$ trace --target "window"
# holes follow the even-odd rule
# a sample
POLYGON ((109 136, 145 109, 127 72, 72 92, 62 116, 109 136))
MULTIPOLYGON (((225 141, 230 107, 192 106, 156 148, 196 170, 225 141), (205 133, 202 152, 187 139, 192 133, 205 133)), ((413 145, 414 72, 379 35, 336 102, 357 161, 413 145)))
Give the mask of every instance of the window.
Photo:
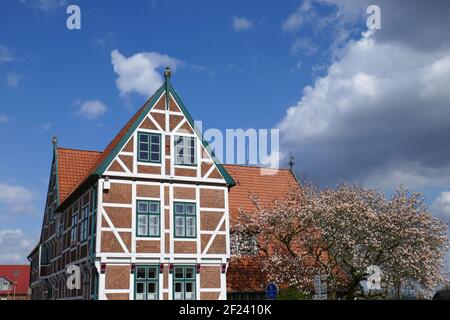
POLYGON ((83 242, 87 240, 88 236, 88 224, 89 208, 89 204, 82 208, 81 214, 80 229, 80 241, 83 242))
POLYGON ((138 237, 160 237, 160 202, 156 201, 146 201, 138 200, 137 203, 137 227, 136 231, 138 237))
POLYGON ((196 138, 192 137, 179 136, 175 136, 175 164, 180 165, 196 166, 196 138))
POLYGON ((148 133, 138 132, 138 161, 143 162, 161 163, 161 135, 154 133, 148 133))
POLYGON ((41 248, 41 265, 49 265, 50 263, 50 250, 48 244, 43 244, 41 248))
POLYGON ((78 212, 79 214, 78 208, 74 208, 73 211, 71 222, 71 232, 70 237, 71 241, 71 245, 73 245, 77 242, 78 238, 77 236, 78 228, 78 212))
POLYGON ((63 236, 64 230, 64 219, 65 213, 61 213, 60 215, 58 229, 58 238, 61 238, 63 236))
POLYGON ((175 202, 174 205, 175 234, 175 237, 180 238, 196 238, 196 203, 187 203, 175 202))
POLYGON ((196 275, 194 266, 175 266, 173 271, 174 275, 173 286, 174 300, 195 300, 195 289, 196 285, 195 279, 196 275))
POLYGON ((3 278, 0 278, 0 291, 8 291, 10 288, 10 282, 3 278))
POLYGON ((159 267, 155 266, 137 266, 135 270, 135 300, 158 300, 158 296, 159 272, 159 267))

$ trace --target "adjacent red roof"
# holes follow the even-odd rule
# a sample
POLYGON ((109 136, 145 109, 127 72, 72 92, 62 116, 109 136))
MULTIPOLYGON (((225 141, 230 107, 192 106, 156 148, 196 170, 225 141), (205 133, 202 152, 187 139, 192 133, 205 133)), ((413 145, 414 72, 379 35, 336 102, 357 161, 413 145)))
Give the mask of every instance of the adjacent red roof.
POLYGON ((248 212, 254 211, 256 209, 252 199, 253 196, 258 196, 259 202, 264 205, 269 205, 275 200, 283 200, 291 188, 299 186, 297 180, 290 169, 267 169, 259 167, 236 165, 224 165, 225 168, 235 181, 236 185, 232 187, 229 193, 229 207, 231 222, 238 217, 240 208, 248 212))
MULTIPOLYGON (((27 295, 29 292, 30 270, 30 265, 0 265, 0 278, 4 278, 10 282, 16 283, 15 288, 15 295, 27 295)), ((0 295, 13 294, 14 290, 13 289, 9 291, 0 291, 0 295)))
POLYGON ((59 189, 60 203, 62 203, 78 184, 86 175, 89 169, 96 160, 97 160, 101 153, 96 151, 79 150, 62 148, 58 147, 57 150, 59 189))

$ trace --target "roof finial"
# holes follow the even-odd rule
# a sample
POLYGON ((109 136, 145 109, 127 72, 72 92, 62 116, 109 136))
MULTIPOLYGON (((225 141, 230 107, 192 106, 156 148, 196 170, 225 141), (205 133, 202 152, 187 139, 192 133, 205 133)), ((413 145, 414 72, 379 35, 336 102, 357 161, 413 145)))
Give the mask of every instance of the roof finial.
POLYGON ((57 136, 53 136, 52 138, 52 142, 53 146, 55 146, 56 147, 58 143, 58 139, 57 136))
POLYGON ((295 164, 295 156, 291 153, 290 152, 290 156, 288 164, 291 171, 292 171, 293 168, 295 164))
POLYGON ((167 66, 165 70, 165 71, 164 75, 165 79, 170 79, 172 74, 172 72, 169 66, 167 66))

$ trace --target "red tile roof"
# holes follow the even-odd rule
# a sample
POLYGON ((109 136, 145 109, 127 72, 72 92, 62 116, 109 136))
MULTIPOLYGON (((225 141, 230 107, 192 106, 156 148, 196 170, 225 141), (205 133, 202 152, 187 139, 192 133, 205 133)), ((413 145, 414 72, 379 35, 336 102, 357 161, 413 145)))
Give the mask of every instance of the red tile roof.
POLYGON ((235 181, 236 185, 232 187, 229 193, 229 207, 231 223, 238 217, 240 207, 245 211, 251 212, 256 209, 251 196, 257 196, 261 204, 268 205, 275 200, 280 200, 284 198, 291 188, 300 186, 290 169, 281 169, 275 170, 249 166, 235 165, 224 165, 225 168, 235 181))
POLYGON ((57 150, 59 189, 60 203, 62 203, 78 184, 87 173, 92 164, 97 160, 101 153, 96 151, 79 150, 62 148, 58 147, 57 150))
MULTIPOLYGON (((26 295, 29 293, 30 265, 0 265, 0 278, 5 278, 10 282, 17 283, 15 287, 15 295, 26 295)), ((0 291, 0 295, 13 294, 14 290, 13 289, 9 291, 0 291)))
POLYGON ((266 273, 262 271, 262 257, 258 256, 253 257, 242 257, 238 259, 234 258, 231 259, 229 265, 227 272, 227 291, 236 292, 261 292, 265 290, 265 286, 269 283, 269 279, 266 273))

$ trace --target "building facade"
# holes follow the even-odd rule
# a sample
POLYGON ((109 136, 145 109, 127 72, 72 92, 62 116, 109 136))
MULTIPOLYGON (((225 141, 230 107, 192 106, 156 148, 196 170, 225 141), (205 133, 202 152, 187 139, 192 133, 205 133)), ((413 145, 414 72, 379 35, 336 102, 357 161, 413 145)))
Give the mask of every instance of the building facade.
POLYGON ((190 115, 170 83, 170 70, 166 70, 164 84, 129 121, 102 152, 60 148, 54 140, 54 153, 40 242, 29 256, 31 263, 31 286, 33 299, 161 300, 226 299, 227 282, 226 273, 230 256, 230 241, 229 190, 236 183, 222 165, 214 159, 190 115), (79 286, 71 282, 79 270, 79 286))

